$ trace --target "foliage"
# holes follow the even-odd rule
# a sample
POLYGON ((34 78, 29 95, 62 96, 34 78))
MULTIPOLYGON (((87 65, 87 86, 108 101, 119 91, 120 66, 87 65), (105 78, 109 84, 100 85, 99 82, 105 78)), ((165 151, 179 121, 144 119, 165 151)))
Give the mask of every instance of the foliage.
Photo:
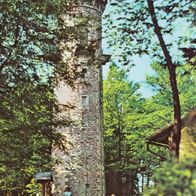
MULTIPOLYGON (((142 55, 146 54, 150 56, 153 61, 155 62, 159 61, 160 63, 165 64, 165 58, 163 58, 163 53, 157 38, 154 33, 154 27, 150 15, 147 0, 134 1, 122 0, 121 1, 115 0, 110 0, 108 3, 108 12, 105 13, 104 17, 105 33, 109 46, 113 50, 113 54, 117 56, 118 60, 120 57, 121 64, 128 65, 132 61, 132 57, 136 55, 142 55)), ((182 52, 178 49, 182 47, 189 47, 192 45, 191 42, 194 38, 193 27, 192 23, 194 16, 192 10, 195 6, 194 2, 190 0, 183 0, 179 2, 174 0, 170 1, 161 0, 155 0, 154 3, 156 15, 161 29, 161 32, 166 42, 166 45, 175 63, 181 62, 182 56, 182 52), (182 30, 181 23, 185 24, 182 30)))
MULTIPOLYGON (((136 174, 130 171, 133 169, 134 164, 130 165, 130 163, 134 161, 131 156, 129 156, 127 151, 128 147, 127 139, 128 135, 127 117, 129 115, 134 103, 136 104, 137 96, 132 96, 138 87, 137 85, 133 85, 132 83, 127 81, 126 75, 126 71, 120 70, 114 63, 110 67, 109 76, 104 82, 103 87, 104 85, 104 95, 103 93, 104 99, 104 113, 105 135, 104 133, 105 141, 105 146, 106 176, 108 175, 111 179, 110 172, 115 172, 118 180, 117 184, 119 191, 117 194, 122 194, 123 185, 122 180, 122 176, 126 177, 125 185, 130 180, 134 181, 136 179, 132 179, 132 176, 136 174)), ((135 192, 136 187, 130 192, 135 192)), ((106 182, 107 184, 107 177, 106 182)))
MULTIPOLYGON (((146 136, 159 128, 165 124, 165 118, 168 117, 170 118, 171 112, 169 113, 167 108, 165 108, 158 103, 154 103, 153 99, 146 100, 142 99, 140 94, 137 93, 139 85, 129 81, 127 77, 127 72, 118 68, 115 64, 111 64, 107 79, 103 82, 104 90, 104 102, 103 106, 104 112, 104 121, 105 127, 104 140, 106 168, 106 179, 107 187, 113 185, 109 185, 113 174, 117 180, 117 184, 112 186, 117 188, 117 193, 121 195, 130 193, 134 194, 138 193, 138 179, 139 175, 143 175, 149 183, 149 177, 151 176, 153 169, 159 165, 159 159, 147 151, 146 150, 146 136), (166 115, 168 112, 170 115, 166 115)), ((155 153, 159 151, 159 149, 154 149, 155 153)), ((166 154, 163 150, 161 153, 166 154)))
MULTIPOLYGON (((104 111, 104 121, 105 127, 104 140, 106 167, 106 177, 107 189, 110 183, 116 183, 110 178, 121 179, 126 178, 127 181, 118 182, 118 188, 116 189, 123 191, 126 186, 132 187, 137 193, 143 177, 144 183, 149 186, 153 179, 150 177, 158 166, 159 168, 160 160, 159 156, 154 155, 147 151, 146 146, 146 138, 156 131, 172 121, 172 97, 171 88, 169 84, 168 72, 167 69, 163 69, 159 64, 154 63, 151 66, 153 70, 153 75, 146 75, 146 84, 154 90, 154 94, 151 98, 143 99, 137 92, 139 85, 129 81, 128 72, 120 68, 114 64, 111 63, 107 79, 103 82, 104 92, 104 103, 103 107, 104 111)), ((192 65, 186 64, 186 65, 177 67, 177 80, 179 85, 180 97, 182 104, 182 109, 184 114, 194 107, 195 101, 195 91, 194 87, 195 81, 195 69, 192 65)), ((151 150, 156 153, 161 155, 167 159, 168 157, 167 150, 151 146, 151 150)))
MULTIPOLYGON (((75 52, 76 47, 69 47, 75 42, 78 51, 79 41, 81 41, 81 31, 86 24, 91 25, 88 21, 88 17, 80 10, 75 8, 81 1, 75 0, 64 1, 64 0, 29 1, 23 0, 0 0, 0 25, 1 29, 0 34, 0 98, 0 136, 1 134, 0 142, 1 146, 0 155, 0 174, 3 177, 0 182, 0 189, 4 191, 10 190, 14 195, 16 190, 20 192, 28 191, 29 194, 35 195, 37 188, 32 178, 35 173, 41 171, 46 171, 51 169, 51 145, 57 145, 62 148, 65 148, 61 140, 61 136, 57 131, 56 126, 69 125, 69 119, 63 119, 63 122, 57 115, 60 109, 57 106, 53 91, 60 79, 73 86, 74 81, 83 74, 79 68, 81 64, 77 60, 75 52), (74 48, 74 54, 67 60, 64 50, 72 52, 74 48), (70 15, 73 17, 74 25, 67 24, 67 16, 70 20, 70 15)), ((94 51, 91 44, 86 52, 91 52, 94 59, 94 51)), ((99 5, 103 5, 106 1, 95 1, 99 5)))
MULTIPOLYGON (((195 96, 195 89, 196 81, 195 74, 196 76, 196 71, 195 67, 188 63, 182 66, 178 66, 176 70, 177 74, 177 80, 179 88, 179 93, 183 115, 190 111, 195 105, 196 101, 195 96)), ((154 102, 159 104, 166 108, 171 108, 172 106, 172 97, 171 88, 169 84, 169 74, 167 69, 161 68, 159 64, 155 63, 151 65, 154 73, 153 75, 147 75, 146 78, 146 82, 149 87, 155 92, 155 96, 154 94, 153 99, 154 102)), ((170 110, 170 116, 166 119, 171 120, 171 112, 170 110)))
POLYGON ((54 0, 40 1, 10 0, 11 1, 1 0, 0 15, 1 15, 0 23, 1 27, 0 36, 0 47, 1 51, 0 56, 0 73, 1 87, 4 83, 6 75, 5 70, 8 70, 14 74, 20 79, 27 73, 36 81, 42 80, 44 76, 39 73, 43 72, 51 77, 51 73, 55 71, 56 74, 66 80, 69 84, 76 78, 78 74, 77 70, 75 70, 77 74, 70 74, 68 68, 67 63, 62 60, 62 50, 59 46, 62 41, 77 39, 78 35, 77 28, 83 24, 79 24, 73 27, 66 26, 62 13, 71 12, 74 7, 73 4, 78 1, 72 0, 68 2, 61 0, 56 1, 54 0))
POLYGON ((51 144, 56 142, 56 144, 61 145, 61 135, 53 128, 59 123, 54 121, 53 109, 54 103, 53 93, 47 84, 37 85, 27 81, 18 83, 17 86, 13 87, 4 91, 1 101, 0 126, 1 143, 0 146, 0 169, 1 167, 0 176, 1 174, 0 187, 1 190, 24 190, 26 185, 29 183, 34 174, 40 171, 48 171, 51 167, 51 144))
POLYGON ((180 162, 180 164, 175 161, 166 162, 158 169, 157 170, 153 177, 154 182, 156 182, 154 187, 152 190, 146 191, 145 195, 158 196, 156 195, 170 196, 195 195, 196 193, 196 160, 194 159, 187 159, 182 162, 180 162))
MULTIPOLYGON (((185 44, 189 45, 193 37, 184 35, 175 35, 177 30, 179 27, 179 22, 184 22, 189 25, 192 21, 192 15, 190 8, 194 4, 188 0, 184 0, 180 2, 172 1, 154 1, 150 0, 130 1, 123 0, 121 1, 110 1, 110 5, 109 14, 105 15, 107 29, 106 30, 106 35, 109 40, 109 45, 112 49, 117 51, 116 53, 120 59, 120 63, 124 65, 130 65, 133 55, 138 55, 140 56, 146 54, 150 56, 154 62, 159 62, 153 68, 157 71, 157 75, 147 78, 149 84, 153 86, 156 92, 155 96, 147 100, 137 103, 135 108, 132 107, 132 113, 136 111, 136 116, 134 119, 132 114, 126 113, 126 126, 130 123, 132 126, 125 127, 129 130, 136 130, 136 134, 130 134, 129 142, 134 151, 128 150, 126 151, 132 159, 136 158, 137 161, 132 161, 129 165, 139 165, 143 162, 146 167, 147 160, 152 159, 153 156, 148 156, 143 149, 144 141, 141 136, 145 131, 145 135, 151 133, 153 129, 156 130, 165 124, 171 122, 172 108, 172 102, 174 109, 174 118, 177 126, 175 131, 174 131, 172 140, 175 147, 175 154, 178 158, 179 152, 179 142, 181 126, 181 115, 179 97, 179 93, 183 106, 183 112, 188 110, 194 105, 194 90, 190 87, 186 86, 185 80, 193 85, 194 79, 189 77, 190 75, 194 76, 194 69, 187 65, 184 70, 179 68, 176 75, 176 64, 182 63, 182 53, 178 50, 185 44), (134 138, 140 139, 140 144, 136 142, 136 148, 133 148, 135 144, 134 138), (180 92, 178 90, 176 79, 178 80, 180 92), (187 99, 191 94, 191 100, 187 99), (164 68, 164 67, 168 67, 168 71, 164 68), (183 82, 181 82, 180 78, 183 78, 183 82), (185 70, 188 70, 188 75, 185 70)), ((122 145, 122 149, 118 146, 117 152, 122 151, 124 142, 122 128, 118 126, 117 132, 120 136, 117 137, 117 143, 115 143, 115 137, 111 134, 111 144, 122 145)), ((112 117, 115 110, 110 104, 110 109, 108 115, 111 120, 106 123, 113 126, 114 122, 112 117)), ((147 173, 150 171, 150 166, 144 168, 147 173)), ((120 115, 117 115, 118 119, 122 122, 120 115)), ((111 149, 115 150, 115 147, 111 145, 111 149)), ((114 80, 109 81, 114 84, 114 80)), ((108 98, 112 98, 111 93, 108 98)), ((116 101, 115 96, 112 101, 116 101)), ((135 173, 140 173, 135 169, 135 173)), ((117 102, 117 106, 119 107, 119 103, 117 102)), ((110 127, 111 131, 114 127, 110 127)), ((116 86, 112 88, 116 89, 116 86)), ((123 168, 119 166, 117 168, 123 168)))
POLYGON ((192 1, 190 0, 184 0, 178 3, 174 0, 170 1, 155 1, 151 0, 131 1, 131 2, 124 0, 118 2, 116 1, 110 4, 113 5, 115 12, 121 12, 123 13, 117 16, 117 20, 119 20, 119 24, 116 27, 113 23, 109 15, 107 15, 108 19, 108 23, 109 29, 113 28, 114 30, 111 36, 113 40, 109 43, 113 46, 118 46, 122 51, 122 63, 126 65, 130 62, 128 56, 139 55, 147 54, 153 57, 153 60, 158 61, 158 60, 163 64, 165 64, 169 72, 169 76, 172 93, 175 128, 172 134, 172 154, 179 158, 180 131, 181 133, 181 109, 178 88, 176 80, 176 68, 174 62, 174 60, 179 63, 182 58, 175 58, 172 52, 173 50, 177 49, 188 40, 191 41, 185 36, 175 36, 178 38, 172 43, 171 35, 175 33, 175 24, 182 16, 188 15, 183 21, 187 21, 191 15, 189 9, 191 5, 192 1), (152 36, 154 32, 156 37, 152 36))
POLYGON ((66 63, 62 64, 61 53, 59 44, 62 39, 69 39, 68 34, 69 29, 64 30, 62 15, 62 6, 66 11, 70 11, 72 1, 67 2, 59 0, 58 1, 50 0, 44 1, 6 0, 0 0, 0 24, 1 28, 0 35, 0 108, 0 172, 1 177, 0 182, 0 189, 3 191, 10 191, 15 195, 15 191, 22 192, 28 191, 35 195, 37 190, 32 179, 34 174, 41 171, 47 171, 51 169, 51 145, 55 144, 63 148, 60 135, 55 128, 64 124, 68 125, 68 120, 63 122, 54 117, 58 111, 54 97, 53 89, 55 84, 54 75, 54 71, 72 84, 74 77, 68 76, 66 63))

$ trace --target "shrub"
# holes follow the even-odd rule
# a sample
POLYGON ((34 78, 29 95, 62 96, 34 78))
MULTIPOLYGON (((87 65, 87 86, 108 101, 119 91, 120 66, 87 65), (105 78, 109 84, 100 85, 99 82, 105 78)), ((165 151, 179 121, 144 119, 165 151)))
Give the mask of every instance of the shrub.
POLYGON ((192 159, 187 159, 179 163, 173 160, 173 161, 163 163, 162 167, 158 169, 157 170, 153 176, 154 186, 146 191, 143 195, 158 196, 156 195, 165 196, 185 196, 183 195, 190 196, 195 196, 196 194, 196 158, 192 159))

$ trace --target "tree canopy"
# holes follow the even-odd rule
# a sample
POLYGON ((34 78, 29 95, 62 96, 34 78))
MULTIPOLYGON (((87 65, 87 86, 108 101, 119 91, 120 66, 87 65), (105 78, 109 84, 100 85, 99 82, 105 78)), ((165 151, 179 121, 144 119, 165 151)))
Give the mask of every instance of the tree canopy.
MULTIPOLYGON (((125 69, 119 67, 113 63, 111 63, 107 78, 103 82, 104 90, 103 96, 104 100, 103 108, 104 110, 104 122, 105 126, 104 139, 106 174, 106 180, 107 194, 114 192, 121 194, 127 195, 131 192, 134 194, 142 192, 145 185, 150 186, 152 185, 153 178, 150 177, 155 173, 156 168, 159 167, 163 159, 167 159, 169 155, 167 149, 154 147, 151 147, 154 154, 147 150, 146 138, 167 124, 172 123, 172 101, 171 88, 169 84, 168 71, 166 68, 164 69, 157 63, 151 65, 154 74, 146 76, 146 83, 154 92, 154 96, 147 98, 142 98, 138 92, 139 84, 131 81, 131 77, 125 69)), ((190 109, 194 107, 195 101, 195 95, 194 84, 196 80, 195 77, 195 68, 190 64, 177 67, 177 78, 182 106, 182 111, 185 115, 190 109)))
POLYGON ((113 8, 111 12, 118 13, 117 17, 115 18, 119 22, 114 24, 113 19, 110 14, 106 16, 108 22, 106 24, 108 28, 106 32, 111 30, 109 44, 114 47, 121 49, 121 62, 126 65, 129 63, 133 55, 139 55, 148 54, 156 61, 160 61, 160 65, 165 64, 169 72, 169 76, 173 103, 174 119, 175 127, 172 133, 172 139, 169 145, 171 153, 178 158, 179 156, 179 147, 181 136, 181 109, 178 88, 176 78, 176 64, 180 62, 177 60, 182 58, 175 59, 171 52, 175 49, 175 46, 178 50, 180 46, 189 40, 186 36, 175 36, 175 22, 184 16, 184 21, 192 20, 190 12, 190 7, 193 5, 191 0, 184 0, 180 2, 176 2, 175 0, 169 1, 157 1, 149 0, 131 1, 124 0, 120 1, 111 1, 110 4, 113 8), (175 42, 171 41, 171 35, 178 38, 175 42))
POLYGON ((160 117, 164 116, 167 111, 163 112, 163 109, 159 110, 157 108, 162 106, 153 102, 153 100, 145 100, 136 92, 139 88, 139 84, 129 81, 127 77, 127 72, 118 68, 115 64, 111 64, 107 79, 103 82, 104 88, 104 102, 103 106, 104 110, 104 123, 105 127, 104 138, 105 143, 104 146, 105 150, 106 178, 107 194, 112 191, 122 195, 127 195, 131 192, 133 194, 137 194, 141 191, 138 187, 142 185, 139 181, 141 175, 146 179, 148 184, 153 168, 159 164, 159 158, 153 157, 146 149, 146 143, 145 143, 147 135, 151 133, 155 130, 164 125, 165 121, 160 117))
MULTIPOLYGON (((164 64, 166 63, 163 57, 163 53, 159 43, 158 39, 154 33, 154 27, 151 18, 148 5, 147 0, 133 1, 122 0, 118 1, 116 0, 112 0, 108 2, 108 7, 107 11, 104 16, 104 24, 105 34, 104 34, 108 41, 109 47, 111 47, 114 55, 118 56, 118 60, 121 55, 121 64, 130 64, 134 55, 141 55, 145 54, 149 55, 152 59, 152 61, 158 62, 158 61, 164 64)), ((155 9, 155 13, 168 49, 172 56, 172 58, 177 65, 181 61, 182 57, 182 53, 179 49, 182 47, 186 47, 188 48, 194 45, 192 42, 195 39, 194 34, 194 24, 193 26, 194 10, 193 12, 195 6, 193 1, 189 0, 184 0, 179 2, 174 0, 170 1, 158 0, 153 1, 155 9), (181 24, 182 24, 183 22, 183 28, 181 24)))
POLYGON ((64 148, 63 144, 61 140, 61 136, 55 128, 64 124, 69 125, 68 120, 60 121, 56 116, 58 109, 53 90, 55 85, 54 72, 71 83, 74 79, 68 76, 66 65, 62 66, 61 53, 59 46, 60 41, 64 38, 69 39, 67 36, 67 31, 63 30, 62 8, 67 11, 71 9, 71 1, 67 3, 61 0, 57 1, 50 0, 46 1, 33 1, 13 0, 7 1, 1 0, 0 13, 0 24, 1 28, 0 35, 0 108, 0 142, 1 146, 0 155, 0 174, 2 177, 0 181, 0 187, 1 191, 12 191, 12 194, 28 192, 33 194, 37 191, 35 186, 29 185, 34 174, 40 171, 46 171, 51 170, 51 149, 52 145, 57 145, 62 148, 64 148))

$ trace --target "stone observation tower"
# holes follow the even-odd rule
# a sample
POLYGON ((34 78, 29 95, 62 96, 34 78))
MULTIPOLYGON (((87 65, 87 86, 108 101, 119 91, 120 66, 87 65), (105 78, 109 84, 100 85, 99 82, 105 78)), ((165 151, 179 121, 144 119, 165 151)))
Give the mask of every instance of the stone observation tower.
POLYGON ((74 196, 105 196, 104 169, 103 137, 102 106, 102 69, 101 65, 107 61, 107 55, 102 55, 101 42, 101 17, 106 4, 106 0, 83 0, 68 13, 63 14, 63 18, 66 26, 70 28, 75 26, 78 33, 77 39, 69 39, 68 41, 61 43, 61 48, 63 52, 63 60, 70 69, 70 73, 74 70, 80 73, 77 80, 74 83, 74 88, 69 86, 64 81, 60 81, 58 86, 55 90, 56 96, 61 110, 59 117, 63 119, 69 119, 73 122, 71 126, 67 127, 59 127, 59 131, 64 135, 67 153, 55 148, 52 153, 55 163, 53 170, 53 191, 54 195, 61 196, 65 188, 69 186, 72 191, 74 196), (72 106, 67 111, 67 105, 72 106))

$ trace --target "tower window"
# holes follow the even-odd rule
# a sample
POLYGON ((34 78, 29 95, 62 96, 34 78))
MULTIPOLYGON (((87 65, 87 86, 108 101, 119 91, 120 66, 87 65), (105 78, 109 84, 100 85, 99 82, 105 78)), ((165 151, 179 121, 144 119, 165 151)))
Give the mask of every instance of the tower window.
POLYGON ((81 98, 80 103, 81 101, 81 108, 84 109, 88 109, 89 105, 89 99, 88 95, 82 95, 81 98))
POLYGON ((87 71, 87 69, 85 68, 82 69, 82 75, 81 73, 83 79, 84 78, 85 78, 87 71))

